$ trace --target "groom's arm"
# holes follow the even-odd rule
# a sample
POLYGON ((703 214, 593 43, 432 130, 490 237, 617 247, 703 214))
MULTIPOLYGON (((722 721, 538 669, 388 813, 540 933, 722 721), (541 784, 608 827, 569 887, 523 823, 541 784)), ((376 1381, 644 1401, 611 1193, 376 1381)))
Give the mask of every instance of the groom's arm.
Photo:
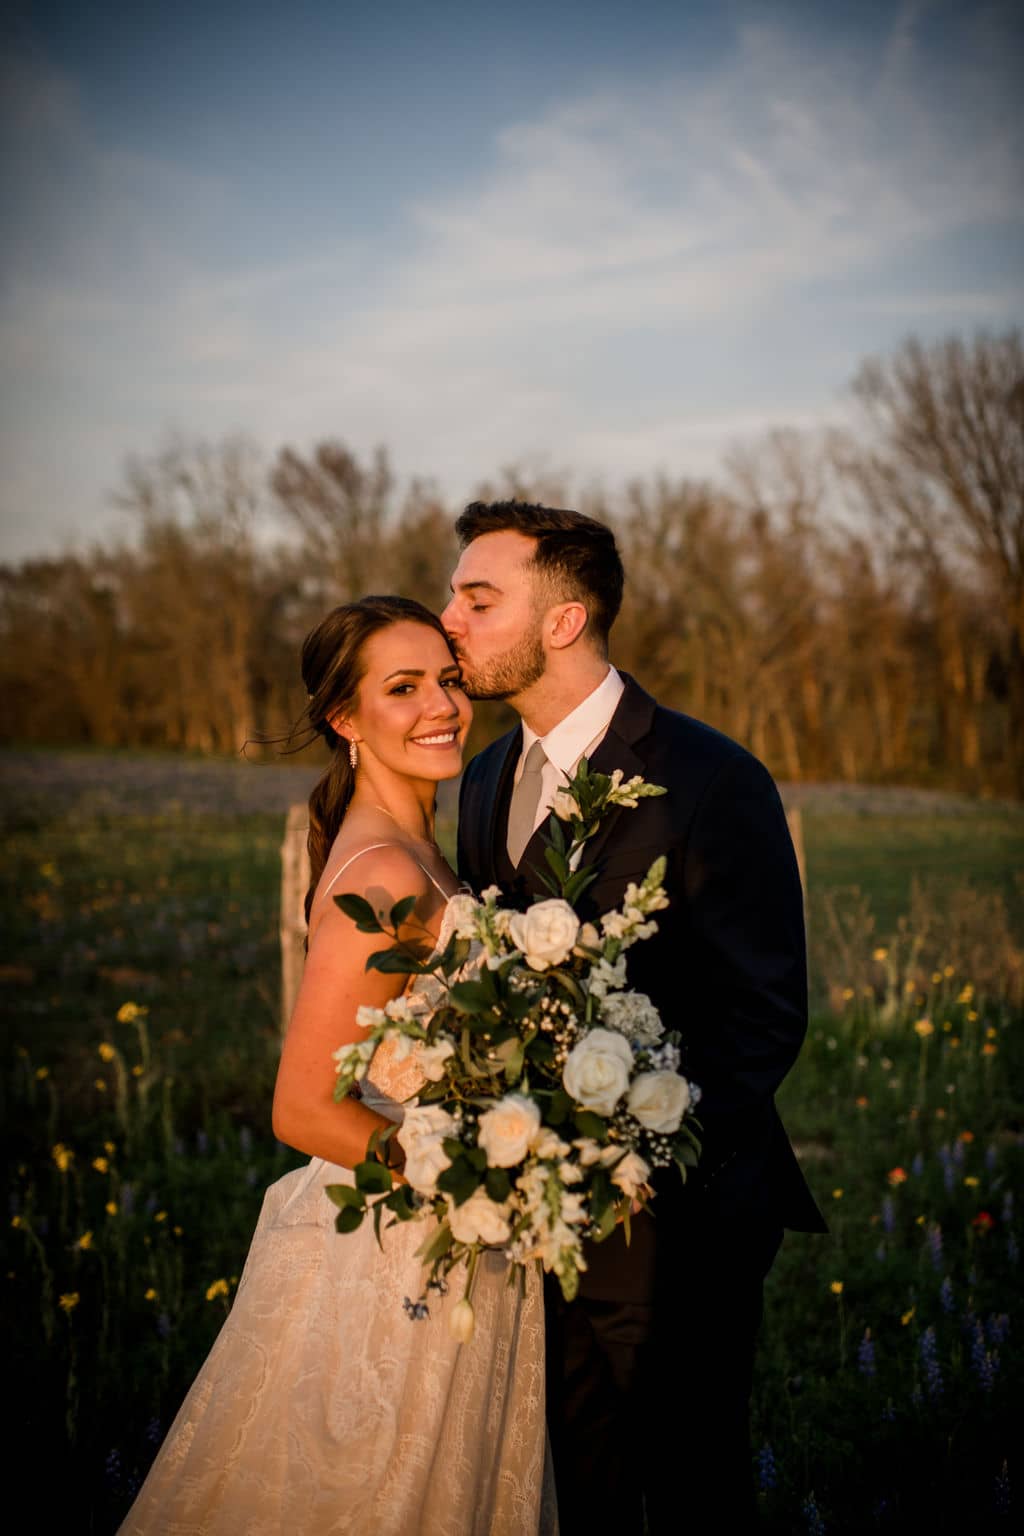
POLYGON ((687 841, 682 870, 688 911, 701 957, 706 1017, 700 1021, 694 1073, 704 1094, 698 1113, 714 1140, 726 1148, 738 1142, 758 1109, 766 1106, 795 1061, 807 1030, 807 975, 802 890, 797 863, 780 797, 770 774, 755 758, 745 754, 728 760, 703 796, 687 841))

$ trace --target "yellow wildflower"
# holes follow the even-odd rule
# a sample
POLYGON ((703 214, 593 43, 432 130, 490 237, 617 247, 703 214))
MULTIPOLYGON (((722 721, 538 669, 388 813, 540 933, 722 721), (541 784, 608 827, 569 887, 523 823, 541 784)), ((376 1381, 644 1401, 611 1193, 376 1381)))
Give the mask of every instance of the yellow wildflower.
POLYGON ((174 1235, 178 1237, 182 1236, 183 1232, 183 1228, 179 1225, 175 1225, 173 1228, 174 1235))
POLYGON ((11 1226, 16 1229, 22 1227, 22 1219, 20 1215, 14 1215, 11 1221, 11 1226))
POLYGON ((103 1156, 98 1156, 92 1160, 92 1167, 97 1171, 104 1174, 109 1172, 109 1162, 107 1158, 103 1156))
POLYGON ((874 950, 873 955, 874 960, 881 962, 887 958, 888 954, 888 949, 884 947, 879 947, 874 950))
POLYGON ((154 1301, 158 1299, 158 1293, 155 1288, 151 1287, 146 1290, 143 1298, 148 1301, 154 1301))
POLYGON ((994 1026, 989 1026, 986 1030, 986 1038, 991 1040, 997 1038, 998 1032, 997 1028, 994 1026))
POLYGON ((105 1141, 103 1144, 105 1153, 109 1156, 114 1156, 116 1149, 115 1143, 111 1141, 105 1141))
POLYGON ((974 994, 974 989, 972 984, 968 983, 963 988, 957 998, 958 1003, 965 1004, 972 1002, 974 994))
POLYGON ((943 979, 943 975, 941 971, 934 971, 931 978, 933 984, 939 984, 943 979))
POLYGON ((926 1018, 922 1018, 914 1024, 914 1030, 920 1038, 925 1039, 931 1036, 934 1032, 934 1026, 930 1020, 926 1018))
POLYGON ((113 1060, 117 1054, 114 1046, 108 1042, 102 1042, 98 1047, 98 1053, 104 1062, 109 1062, 113 1060))
POLYGON ((76 1247, 83 1251, 87 1251, 91 1249, 93 1245, 93 1234, 91 1230, 88 1230, 77 1240, 76 1247))
POLYGON ((855 994, 853 989, 849 987, 843 988, 842 996, 845 1002, 853 998, 855 994))
POLYGON ((113 1201, 107 1201, 105 1208, 107 1214, 113 1216, 118 1214, 119 1210, 117 1203, 113 1201))
POLYGON ((839 1296, 842 1294, 844 1286, 842 1281, 835 1280, 830 1283, 830 1290, 834 1295, 839 1296))
POLYGON ((901 1314, 901 1325, 907 1326, 914 1316, 916 1311, 916 1307, 912 1305, 909 1310, 901 1314))
POLYGON ((119 1009, 116 1016, 119 1023, 133 1023, 147 1015, 148 1007, 137 1005, 133 1000, 123 1004, 119 1009))
POLYGON ((944 1020, 942 1025, 943 1031, 949 1033, 952 1029, 952 1021, 948 1019, 944 1020))
POLYGON ((989 1057, 996 1055, 999 1048, 994 1043, 989 1041, 982 1045, 982 1055, 989 1057))
POLYGON ((154 1219, 157 1223, 161 1223, 166 1222, 168 1214, 166 1210, 160 1210, 155 1214, 154 1219))
POLYGON ((132 1075, 137 1078, 142 1076, 144 1068, 139 1064, 135 1064, 132 1069, 132 1075))
POLYGON ((50 1073, 49 1067, 45 1066, 41 1066, 36 1070, 35 1075, 37 1080, 42 1081, 49 1077, 50 1073))
POLYGON ((922 1226, 925 1224, 926 1219, 925 1215, 921 1214, 915 1218, 915 1224, 922 1226))
POLYGON ((209 1302, 219 1296, 227 1296, 229 1293, 229 1287, 226 1279, 221 1278, 213 1282, 206 1290, 206 1298, 209 1302))
POLYGON ((72 1164, 75 1155, 73 1150, 62 1143, 57 1143, 52 1150, 53 1159, 60 1172, 67 1172, 72 1164))
POLYGON ((62 1294, 59 1299, 59 1304, 62 1310, 69 1314, 80 1302, 80 1296, 78 1292, 62 1294))
POLYGON ((947 964, 943 969, 943 976, 947 979, 951 978, 955 973, 955 968, 951 965, 947 964))
POLYGON ((964 1177, 963 1183, 966 1187, 973 1188, 978 1187, 980 1181, 978 1177, 973 1175, 968 1175, 964 1177))
POLYGON ((832 1192, 832 1198, 837 1200, 842 1198, 844 1193, 843 1188, 835 1188, 832 1192))
POLYGON ((912 979, 908 979, 905 984, 904 989, 905 993, 911 993, 915 991, 916 985, 912 979))
POLYGON ((960 1037, 955 1035, 951 1035, 949 1043, 951 1049, 959 1048, 961 1041, 960 1037))
POLYGON ((94 1079, 94 1086, 98 1092, 103 1093, 107 1092, 107 1084, 105 1080, 101 1078, 94 1079))
POLYGON ((978 1017, 977 1011, 969 1010, 966 1016, 968 1022, 973 1022, 977 1021, 978 1017))

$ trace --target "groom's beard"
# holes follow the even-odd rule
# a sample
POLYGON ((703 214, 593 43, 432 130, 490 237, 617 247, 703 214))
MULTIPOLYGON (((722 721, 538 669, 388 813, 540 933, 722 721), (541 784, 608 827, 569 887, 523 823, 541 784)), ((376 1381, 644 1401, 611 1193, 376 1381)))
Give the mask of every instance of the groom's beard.
POLYGON ((464 656, 457 651, 462 671, 464 689, 469 698, 476 700, 504 700, 518 695, 537 682, 543 676, 545 669, 545 654, 538 631, 526 636, 509 650, 477 666, 470 664, 464 656))

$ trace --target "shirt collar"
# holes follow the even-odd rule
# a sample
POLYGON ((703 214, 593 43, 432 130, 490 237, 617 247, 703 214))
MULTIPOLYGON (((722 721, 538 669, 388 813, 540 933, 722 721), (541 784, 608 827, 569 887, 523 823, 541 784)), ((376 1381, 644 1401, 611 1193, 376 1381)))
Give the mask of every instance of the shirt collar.
POLYGON ((595 740, 607 730, 625 687, 623 679, 614 667, 609 666, 608 672, 601 682, 586 698, 543 737, 539 737, 524 721, 522 725, 523 734, 522 759, 527 754, 535 741, 540 740, 548 759, 566 778, 570 777, 580 759, 595 740))

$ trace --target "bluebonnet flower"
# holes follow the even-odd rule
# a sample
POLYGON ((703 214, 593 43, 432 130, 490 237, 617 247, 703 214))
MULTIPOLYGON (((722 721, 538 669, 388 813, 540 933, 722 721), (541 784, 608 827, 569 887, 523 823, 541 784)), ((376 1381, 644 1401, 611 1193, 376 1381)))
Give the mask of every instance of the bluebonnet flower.
POLYGON ((965 1150, 965 1146, 963 1142, 957 1141, 954 1145, 952 1153, 952 1160, 959 1169, 964 1166, 966 1154, 965 1150))
POLYGON ((933 1268, 937 1271, 941 1271, 943 1264, 943 1241, 941 1228, 938 1223, 932 1223, 927 1230, 927 1241, 933 1268))
POLYGON ((990 1315, 986 1327, 986 1331, 989 1342, 993 1347, 998 1347, 1004 1344, 1008 1335, 1010 1322, 1008 1313, 990 1315))
POLYGON ((955 1185, 955 1171, 952 1164, 947 1164, 944 1169, 943 1183, 946 1193, 952 1193, 955 1185))
POLYGON ((948 1315, 951 1315, 955 1309, 955 1303, 953 1287, 951 1277, 947 1275, 944 1280, 940 1290, 940 1303, 944 1312, 948 1315))
POLYGON ((157 1447, 160 1443, 162 1435, 161 1433, 162 1429, 161 1422, 158 1417, 153 1417, 147 1425, 145 1433, 146 1442, 152 1447, 157 1447))
POLYGON ((972 1366, 983 1390, 989 1393, 993 1389, 998 1362, 998 1354, 987 1349, 984 1328, 979 1322, 975 1328, 971 1351, 972 1366))
POLYGON ((915 1176, 920 1177, 923 1171, 924 1165, 923 1153, 918 1152, 913 1159, 911 1166, 911 1171, 915 1176))
POLYGON ((121 1207, 123 1216, 129 1217, 134 1214, 135 1206, 135 1189, 133 1184, 129 1182, 125 1182, 121 1187, 121 1207))
POLYGON ((1014 1197, 1012 1189, 1007 1189, 1004 1193, 1002 1204, 1002 1218, 1004 1223, 1009 1224, 1012 1220, 1014 1208, 1014 1197))
POLYGON ((208 1135, 203 1129, 197 1132, 196 1140, 197 1150, 201 1156, 207 1155, 209 1148, 209 1139, 208 1135))
POLYGON ((890 1233, 894 1230, 895 1224, 895 1210, 894 1203, 891 1197, 887 1195, 883 1198, 881 1212, 883 1229, 886 1233, 890 1233))
POLYGON ((929 1326, 921 1335, 919 1348, 929 1396, 933 1398, 942 1395, 943 1383, 941 1371, 938 1360, 936 1338, 934 1326, 929 1326))
POLYGON ((867 1377, 873 1377, 876 1373, 875 1345, 871 1335, 871 1328, 866 1328, 857 1350, 858 1368, 861 1374, 867 1377))
POLYGON ((114 1491, 120 1490, 122 1467, 120 1452, 115 1448, 110 1451, 105 1459, 104 1474, 107 1485, 114 1491))
POLYGON ((804 1502, 803 1507, 803 1512, 806 1523, 807 1536, 825 1536, 826 1528, 824 1520, 816 1502, 813 1490, 804 1502))
POLYGON ((156 1325, 158 1334, 161 1339, 165 1339, 169 1337, 173 1326, 169 1314, 163 1310, 158 1316, 156 1325))
POLYGON ((774 1454, 770 1444, 765 1441, 758 1454, 758 1487, 761 1492, 766 1493, 776 1489, 778 1480, 776 1464, 774 1454))

